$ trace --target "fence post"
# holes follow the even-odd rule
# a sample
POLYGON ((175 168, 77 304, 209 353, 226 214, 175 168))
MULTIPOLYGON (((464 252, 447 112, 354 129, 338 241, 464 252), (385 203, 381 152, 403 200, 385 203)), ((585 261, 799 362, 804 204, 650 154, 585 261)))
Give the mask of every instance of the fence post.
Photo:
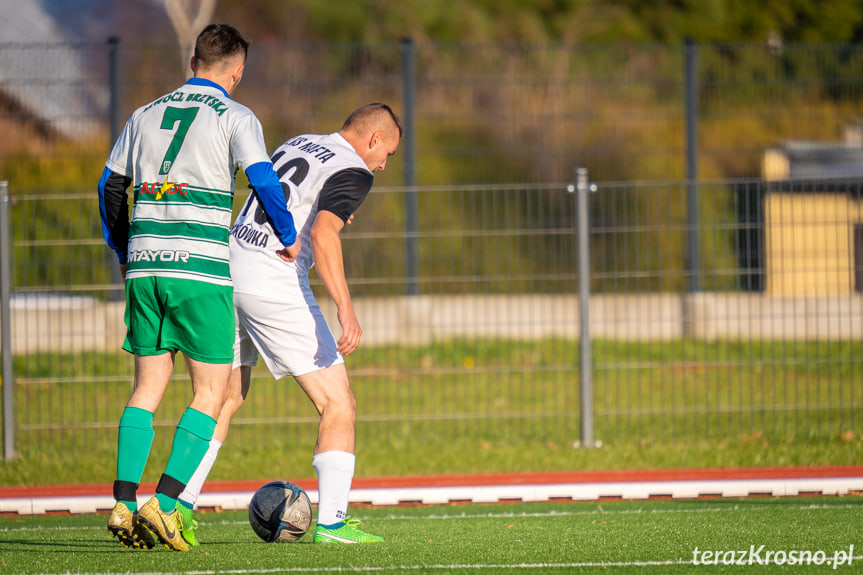
POLYGON ((576 184, 573 190, 571 185, 570 190, 576 192, 577 219, 576 223, 577 249, 577 266, 579 301, 580 341, 580 393, 581 447, 590 448, 595 446, 593 433, 592 390, 592 374, 591 347, 589 328, 590 272, 588 194, 595 188, 588 183, 588 169, 581 167, 576 167, 576 184))
POLYGON ((417 205, 414 157, 415 149, 415 126, 414 122, 416 78, 415 63, 415 46, 411 38, 404 38, 401 43, 402 59, 403 101, 402 122, 404 134, 401 145, 405 191, 405 219, 406 237, 405 241, 406 261, 406 295, 414 295, 418 293, 417 277, 418 273, 417 256, 418 207, 417 205))
POLYGON ((119 136, 120 128, 120 106, 119 101, 120 97, 119 66, 119 39, 116 37, 112 37, 107 40, 108 46, 109 70, 109 88, 110 140, 109 145, 112 146, 119 136))
POLYGON ((10 247, 11 235, 9 223, 9 207, 10 203, 8 185, 8 181, 0 181, 0 305, 2 317, 0 321, 0 338, 2 342, 0 354, 2 358, 2 374, 3 420, 4 456, 7 461, 15 458, 14 442, 13 375, 11 345, 11 251, 10 247))
POLYGON ((697 138, 698 102, 697 57, 698 46, 693 40, 687 39, 685 43, 685 73, 687 176, 688 185, 687 192, 688 259, 686 268, 689 274, 688 289, 690 293, 698 292, 700 288, 698 271, 699 267, 699 257, 697 233, 698 215, 697 188, 698 171, 697 158, 698 147, 697 138))
MULTIPOLYGON (((120 114, 120 79, 119 56, 119 38, 112 37, 107 40, 108 47, 109 71, 109 96, 110 134, 109 151, 113 146, 120 134, 121 119, 120 114)), ((119 266, 112 250, 107 250, 107 258, 113 285, 123 287, 124 283, 121 275, 119 266)), ((125 292, 123 288, 113 292, 111 299, 116 302, 125 299, 125 292)))

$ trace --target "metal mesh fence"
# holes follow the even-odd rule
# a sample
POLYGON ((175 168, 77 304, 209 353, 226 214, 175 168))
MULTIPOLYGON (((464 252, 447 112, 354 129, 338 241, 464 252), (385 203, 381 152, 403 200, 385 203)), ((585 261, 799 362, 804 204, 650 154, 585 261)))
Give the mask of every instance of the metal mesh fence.
POLYGON ((863 246, 855 239, 861 196, 860 182, 810 181, 786 185, 749 181, 720 181, 696 186, 702 214, 694 228, 684 215, 689 184, 684 182, 643 185, 602 185, 592 202, 592 280, 591 320, 596 378, 594 397, 598 420, 605 421, 613 437, 716 438, 765 434, 773 438, 832 437, 860 425, 862 390, 860 385, 861 285, 854 271, 863 246), (698 264, 688 261, 685 247, 693 235, 698 247, 698 264), (698 276, 699 291, 689 290, 691 276, 698 276))
MULTIPOLYGON (((668 442, 765 434, 775 437, 832 437, 859 426, 863 411, 863 300, 860 295, 861 184, 817 181, 776 187, 754 181, 724 181, 698 184, 699 198, 714 198, 696 228, 689 226, 683 209, 688 183, 600 184, 589 201, 591 271, 590 330, 592 345, 595 436, 609 445, 636 440, 668 442), (692 270, 683 249, 691 232, 697 236, 701 264, 692 270), (689 291, 689 275, 700 275, 702 290, 689 291), (743 206, 758 206, 752 215, 743 206)), ((363 347, 348 361, 360 408, 360 440, 439 444, 468 440, 553 442, 566 446, 579 439, 579 324, 574 196, 563 184, 376 189, 345 234, 345 255, 357 313, 365 329, 363 347), (418 245, 419 273, 411 279, 404 275, 406 233, 397 214, 406 193, 417 193, 419 204, 436 210, 413 235, 418 245), (405 295, 409 281, 417 285, 416 295, 405 295)), ((15 293, 12 308, 17 450, 40 454, 45 444, 92 450, 113 426, 131 388, 132 360, 118 349, 123 337, 123 302, 112 298, 104 247, 100 245, 95 196, 21 196, 12 210, 15 293), (62 226, 29 226, 24 223, 53 210, 72 216, 78 231, 62 226)), ((262 369, 235 424, 251 437, 279 437, 294 444, 313 445, 317 419, 295 385, 273 382, 262 369)), ((156 421, 171 426, 191 397, 180 361, 177 375, 156 421)), ((316 288, 324 310, 335 327, 335 313, 319 283, 316 288)))
MULTIPOLYGON (((863 215, 860 208, 863 146, 857 119, 863 89, 857 72, 862 47, 815 45, 714 45, 693 47, 648 45, 551 46, 434 44, 318 45, 255 45, 236 97, 260 116, 271 148, 295 133, 335 131, 352 108, 369 101, 386 101, 414 121, 416 186, 405 185, 408 167, 397 153, 344 236, 347 273, 364 333, 363 345, 348 363, 360 408, 359 442, 388 449, 423 446, 427 456, 460 442, 567 446, 580 437, 578 272, 575 199, 565 188, 575 164, 587 166, 599 189, 589 197, 590 283, 594 436, 607 444, 755 437, 824 439, 859 427, 863 413, 863 303, 863 215), (687 183, 687 128, 697 128, 694 155, 700 180, 687 183), (694 57, 696 94, 687 94, 686 56, 694 57), (415 77, 405 77, 407 57, 415 64, 415 77)), ((178 86, 185 77, 172 46, 144 41, 111 45, 0 45, 0 177, 11 182, 12 303, 16 450, 35 459, 83 453, 112 460, 115 425, 132 386, 132 359, 119 350, 124 336, 122 290, 100 233, 95 185, 118 127, 134 108, 178 86)), ((238 458, 266 447, 311 448, 317 420, 301 391, 258 370, 250 399, 236 420, 238 458)), ((181 361, 156 424, 171 427, 191 397, 181 361)), ((156 457, 167 455, 169 436, 157 433, 156 457)), ((333 326, 334 314, 320 285, 314 286, 333 326)))

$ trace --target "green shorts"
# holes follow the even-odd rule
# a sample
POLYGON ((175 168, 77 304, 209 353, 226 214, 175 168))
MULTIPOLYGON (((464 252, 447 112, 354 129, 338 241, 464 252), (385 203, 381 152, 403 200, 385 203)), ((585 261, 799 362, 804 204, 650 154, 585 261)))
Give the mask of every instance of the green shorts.
POLYGON ((194 280, 158 277, 145 277, 126 280, 126 297, 125 320, 128 332, 122 349, 134 354, 146 356, 178 351, 197 361, 216 364, 232 362, 235 333, 235 315, 233 305, 233 288, 194 280))

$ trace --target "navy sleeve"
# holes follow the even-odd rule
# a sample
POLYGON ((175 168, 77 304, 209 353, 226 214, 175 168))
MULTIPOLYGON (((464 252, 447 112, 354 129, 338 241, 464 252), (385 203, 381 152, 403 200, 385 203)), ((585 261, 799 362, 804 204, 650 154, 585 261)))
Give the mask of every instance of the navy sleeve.
POLYGON ((283 245, 287 247, 296 243, 297 235, 292 214, 287 210, 287 201, 281 184, 270 162, 260 162, 246 168, 245 172, 254 191, 257 195, 261 205, 271 222, 283 245))
POLYGON ((328 211, 339 217, 345 222, 357 210, 368 194, 372 186, 374 177, 369 171, 356 168, 352 168, 337 172, 326 181, 319 196, 318 209, 328 211))
POLYGON ((126 191, 131 182, 131 178, 115 173, 106 167, 98 184, 99 207, 103 236, 108 246, 117 254, 120 264, 127 264, 127 253, 129 229, 128 200, 128 195, 126 191))

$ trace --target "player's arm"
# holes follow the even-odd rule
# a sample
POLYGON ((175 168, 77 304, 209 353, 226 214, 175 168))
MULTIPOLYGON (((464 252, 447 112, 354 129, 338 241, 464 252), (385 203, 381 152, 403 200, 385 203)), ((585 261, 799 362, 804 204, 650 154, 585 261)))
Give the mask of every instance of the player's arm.
POLYGON ((129 177, 116 173, 106 167, 98 184, 99 207, 103 236, 107 244, 117 255, 124 279, 127 260, 127 254, 129 230, 130 226, 128 212, 128 198, 127 189, 131 182, 129 177))
POLYGON ((245 171, 250 183, 258 197, 262 207, 270 219, 276 232, 279 236, 282 243, 287 248, 279 256, 288 261, 293 261, 300 252, 300 244, 292 215, 287 208, 287 201, 280 182, 271 162, 259 162, 248 167, 245 171))
POLYGON ((348 285, 345 276, 343 255, 340 234, 346 223, 365 198, 371 187, 374 178, 368 170, 348 169, 337 173, 326 182, 319 197, 318 212, 311 230, 311 246, 317 271, 337 309, 338 320, 342 329, 342 334, 338 341, 339 352, 347 356, 358 348, 362 331, 353 309, 348 285))

